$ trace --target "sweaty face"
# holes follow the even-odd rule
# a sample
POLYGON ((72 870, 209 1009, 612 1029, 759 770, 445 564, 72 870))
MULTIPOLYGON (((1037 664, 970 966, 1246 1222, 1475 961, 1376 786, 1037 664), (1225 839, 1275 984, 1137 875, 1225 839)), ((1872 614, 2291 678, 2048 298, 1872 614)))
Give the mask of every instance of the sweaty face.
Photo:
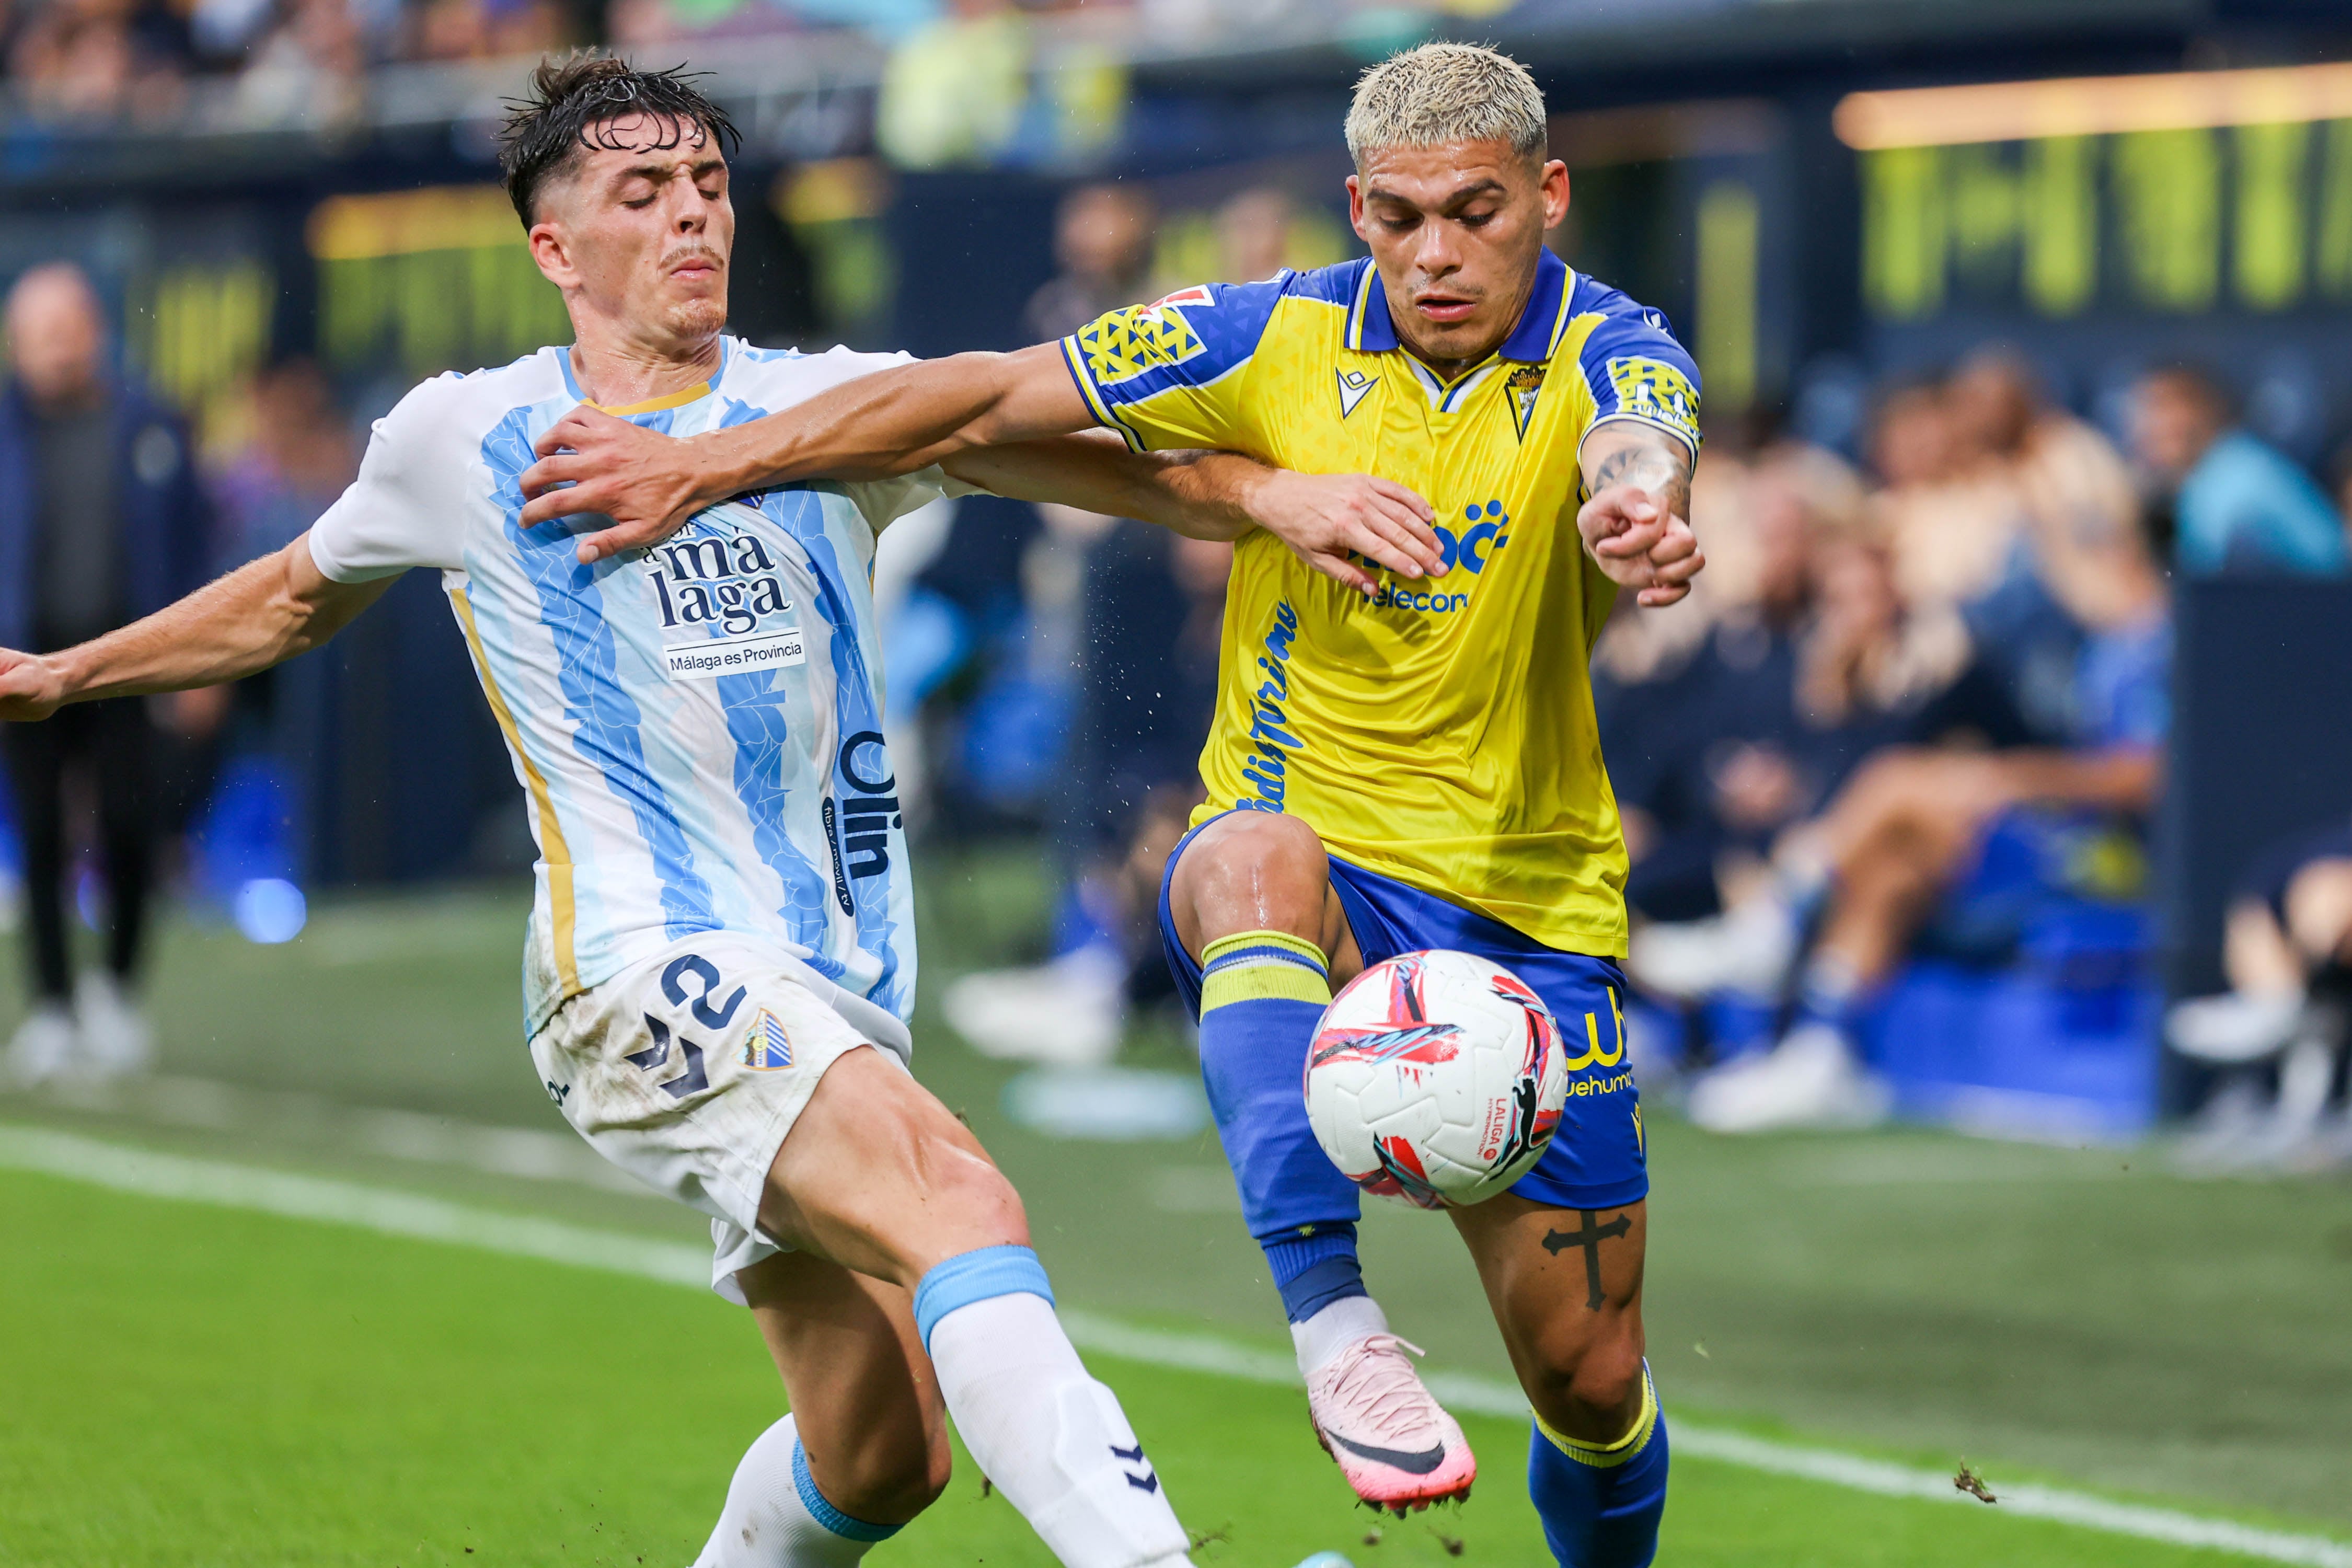
POLYGON ((702 129, 655 116, 634 116, 590 128, 590 140, 567 174, 542 193, 530 239, 544 271, 594 314, 620 322, 648 339, 689 342, 717 333, 726 321, 728 271, 734 229, 727 165, 715 142, 702 129))
POLYGON ((1372 149, 1349 181, 1352 225, 1371 249, 1400 338, 1421 357, 1438 365, 1475 362, 1498 345, 1516 324, 1532 289, 1543 233, 1564 218, 1570 198, 1565 164, 1523 157, 1503 141, 1372 149))

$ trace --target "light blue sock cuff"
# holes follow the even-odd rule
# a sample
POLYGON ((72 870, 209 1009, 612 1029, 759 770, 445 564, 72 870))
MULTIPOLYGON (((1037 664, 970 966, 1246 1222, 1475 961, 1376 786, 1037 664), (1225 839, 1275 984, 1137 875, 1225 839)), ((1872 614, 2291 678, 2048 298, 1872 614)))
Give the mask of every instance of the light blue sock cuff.
POLYGON ((928 1352, 934 1326, 950 1313, 980 1301, 1014 1293, 1029 1293, 1043 1298, 1050 1307, 1055 1300, 1045 1269, 1032 1248, 1024 1246, 1002 1245, 976 1249, 941 1261, 923 1276, 914 1294, 914 1309, 919 1334, 928 1352))
POLYGON ((793 1477, 797 1494, 804 1508, 824 1530, 849 1541, 872 1543, 885 1541, 898 1533, 902 1526, 871 1524, 845 1514, 824 1499, 813 1480, 803 1446, 795 1439, 793 1459, 793 1477))

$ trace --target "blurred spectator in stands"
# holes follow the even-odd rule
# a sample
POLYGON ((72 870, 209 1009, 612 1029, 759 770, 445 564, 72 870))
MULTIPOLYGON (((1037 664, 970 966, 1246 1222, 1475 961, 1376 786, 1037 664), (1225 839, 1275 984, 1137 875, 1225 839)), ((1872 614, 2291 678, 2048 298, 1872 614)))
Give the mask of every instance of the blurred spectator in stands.
POLYGON ((182 15, 157 0, 49 0, 28 16, 9 50, 9 69, 33 113, 62 120, 110 121, 127 114, 145 121, 163 117, 179 107, 183 74, 193 54, 188 29, 182 15))
MULTIPOLYGON (((1077 688, 1054 835, 1066 879, 1052 960, 1043 965, 964 976, 941 998, 951 1025, 983 1054, 1074 1064, 1102 1061, 1117 1051, 1130 1008, 1172 994, 1155 933, 1159 873, 1201 795, 1196 759, 1212 715, 1230 546, 1185 539, 1130 520, 1092 519, 1063 508, 1043 508, 1047 529, 1031 552, 1032 586, 1079 567, 1073 652, 1077 688)), ((1151 211, 1137 193, 1108 185, 1081 188, 1064 205, 1060 252, 1065 272, 1033 300, 1028 327, 1039 338, 1066 333, 1105 310, 1139 299, 1152 248, 1151 211)), ((1238 279, 1278 254, 1288 209, 1258 200, 1229 205, 1217 276, 1238 279)), ((1028 605, 1035 636, 1053 614, 1034 590, 1028 605)))
POLYGON ((564 29, 562 13, 551 0, 428 0, 415 14, 415 36, 411 56, 430 61, 494 58, 542 53, 560 46, 564 29))
MULTIPOLYGON (((0 645, 45 652, 74 645, 161 608, 200 584, 211 562, 210 515, 180 423, 142 388, 110 376, 103 313, 88 279, 68 263, 32 268, 9 291, 5 310, 10 380, 0 398, 0 645)), ((150 1059, 152 1037, 133 999, 157 853, 155 731, 144 700, 119 699, 70 707, 42 724, 9 726, 5 744, 21 831, 34 1012, 12 1042, 11 1065, 21 1078, 136 1070, 150 1059), (78 826, 68 803, 94 796, 110 923, 105 965, 74 984, 67 918, 78 826)), ((223 699, 213 692, 191 695, 167 709, 190 729, 217 722, 223 699)))
POLYGON ((2228 398, 2212 377, 2192 367, 2176 364, 2146 374, 2134 389, 2131 419, 2135 453, 2157 483, 2173 493, 2176 563, 2182 571, 2200 576, 2228 571, 2273 571, 2341 575, 2352 564, 2341 520, 2314 480, 2294 462, 2234 425, 2228 398))
POLYGON ((1870 463, 1880 486, 1872 501, 1876 529, 1887 543, 1899 593, 1909 605, 1955 606, 1973 601, 1999 584, 2023 525, 2022 512, 2006 475, 1982 442, 1987 431, 1960 420, 1951 387, 1942 381, 1922 381, 1896 387, 1881 397, 1873 416, 1868 441, 1870 463))
MULTIPOLYGON (((1269 279, 1287 265, 1296 208, 1288 194, 1276 186, 1258 186, 1246 189, 1229 198, 1218 211, 1217 222, 1224 265, 1218 281, 1245 282, 1269 279)), ((1204 280, 1194 279, 1183 280, 1191 284, 1204 280)))
POLYGON ((1694 489, 1693 515, 1709 538, 1709 587, 1673 611, 1637 613, 1623 605, 1605 629, 1595 655, 1596 702, 1632 864, 1626 896, 1637 914, 1654 921, 1690 921, 1715 914, 1725 893, 1746 880, 1780 828, 1813 807, 1842 773, 1843 716, 1816 726, 1797 704, 1801 642, 1814 617, 1816 558, 1827 540, 1853 531, 1861 510, 1861 489, 1846 465, 1819 449, 1788 445, 1769 449, 1752 463, 1711 458, 1712 473, 1694 489))
POLYGON ((215 483, 224 513, 222 567, 226 570, 279 549, 307 530, 348 485, 356 471, 355 438, 333 389, 313 361, 299 357, 257 374, 247 394, 251 422, 251 440, 224 465, 215 483))
POLYGON ((2226 918, 2223 961, 2229 993, 2176 1003, 2167 1017, 2166 1036, 2175 1050, 2221 1073, 2223 1081, 2199 1116, 2200 1126, 2178 1150, 2178 1162, 2189 1170, 2316 1170, 2352 1163, 2352 1114, 2329 1117, 2352 1012, 2352 819, 2340 818, 2288 838, 2257 856, 2231 899, 2226 918))
POLYGON ((251 123, 341 124, 356 119, 363 109, 367 59, 363 34, 349 0, 280 0, 277 18, 252 52, 237 86, 239 111, 251 123))
POLYGON ((1872 503, 1904 602, 1920 612, 1956 612, 1971 637, 1977 668, 1968 694, 1979 704, 1969 724, 1989 734, 2058 739, 2080 633, 2073 615, 2051 585, 2053 551, 2090 494, 2098 494, 2097 507, 2131 518, 2137 502, 2120 459, 2095 431, 2042 403, 2028 367, 2011 352, 1996 348, 1971 355, 1949 379, 1902 385, 1881 399, 1872 424, 1870 457, 1884 486, 1872 503))
POLYGON ((887 63, 877 109, 876 138, 885 154, 902 167, 921 169, 992 163, 1015 142, 1029 99, 1030 29, 1026 19, 1010 0, 950 0, 949 15, 915 32, 898 46, 887 63))
MULTIPOLYGON (((1940 912, 1965 925, 1970 913, 1947 908, 1956 892, 1965 900, 1977 858, 1994 832, 2017 842, 2045 884, 2060 889, 2115 861, 2105 843, 2126 825, 2141 824, 2155 805, 2168 715, 2169 626, 2164 582, 2136 528, 2106 540, 2104 570, 2114 581, 2100 620, 2090 625, 2075 671, 2070 745, 1984 752, 1906 747, 1885 750, 1862 767, 1818 817, 1780 836, 1768 882, 1717 922, 1639 932, 1629 967, 1651 989, 1688 999, 1727 989, 1771 997, 1797 980, 1794 1024, 1773 1049, 1724 1067, 1694 1086, 1689 1107, 1695 1121, 1722 1131, 1868 1122, 1885 1113, 1885 1093, 1861 1065, 1854 1028, 1923 926, 1940 912)), ((1870 594, 1856 588, 1854 616, 1868 621, 1870 594)))
POLYGON ((1033 295, 1024 314, 1024 328, 1031 342, 1045 342, 1062 337, 1108 310, 1144 300, 1153 246, 1155 214, 1150 197, 1137 186, 1107 183, 1079 186, 1063 199, 1056 216, 1055 255, 1060 271, 1033 295))

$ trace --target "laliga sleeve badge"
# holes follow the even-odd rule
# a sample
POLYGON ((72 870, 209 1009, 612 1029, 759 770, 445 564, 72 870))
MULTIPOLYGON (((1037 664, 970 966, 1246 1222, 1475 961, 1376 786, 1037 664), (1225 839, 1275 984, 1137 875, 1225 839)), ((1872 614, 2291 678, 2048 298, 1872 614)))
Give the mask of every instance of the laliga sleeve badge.
POLYGON ((740 1065, 753 1070, 778 1070, 793 1067, 793 1059, 789 1036, 781 1021, 769 1010, 762 1008, 754 1017, 743 1042, 739 1058, 740 1065))

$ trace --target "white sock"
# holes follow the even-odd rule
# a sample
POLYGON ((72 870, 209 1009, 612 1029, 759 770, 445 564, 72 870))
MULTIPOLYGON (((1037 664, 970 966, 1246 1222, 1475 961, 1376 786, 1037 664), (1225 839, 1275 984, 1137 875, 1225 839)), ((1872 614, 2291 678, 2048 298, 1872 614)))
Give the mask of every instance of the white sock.
POLYGON ((1390 1328, 1381 1307, 1369 1295, 1344 1298, 1326 1305, 1305 1321, 1289 1326, 1301 1375, 1310 1375, 1328 1362, 1349 1344, 1370 1334, 1387 1333, 1390 1328))
POLYGON ((1018 1510, 1066 1568, 1178 1568, 1188 1563, 1189 1542, 1113 1393, 1089 1376, 1045 1298, 1023 1291, 982 1299, 943 1313, 931 1327, 927 1342, 947 1407, 981 1470, 1018 1510))
POLYGON ((874 1542, 896 1532, 896 1528, 867 1525, 844 1515, 825 1501, 808 1479, 793 1417, 787 1415, 755 1439, 734 1472, 720 1518, 694 1568, 847 1568, 862 1560, 874 1542), (812 1498, 824 1515, 811 1510, 812 1498))

